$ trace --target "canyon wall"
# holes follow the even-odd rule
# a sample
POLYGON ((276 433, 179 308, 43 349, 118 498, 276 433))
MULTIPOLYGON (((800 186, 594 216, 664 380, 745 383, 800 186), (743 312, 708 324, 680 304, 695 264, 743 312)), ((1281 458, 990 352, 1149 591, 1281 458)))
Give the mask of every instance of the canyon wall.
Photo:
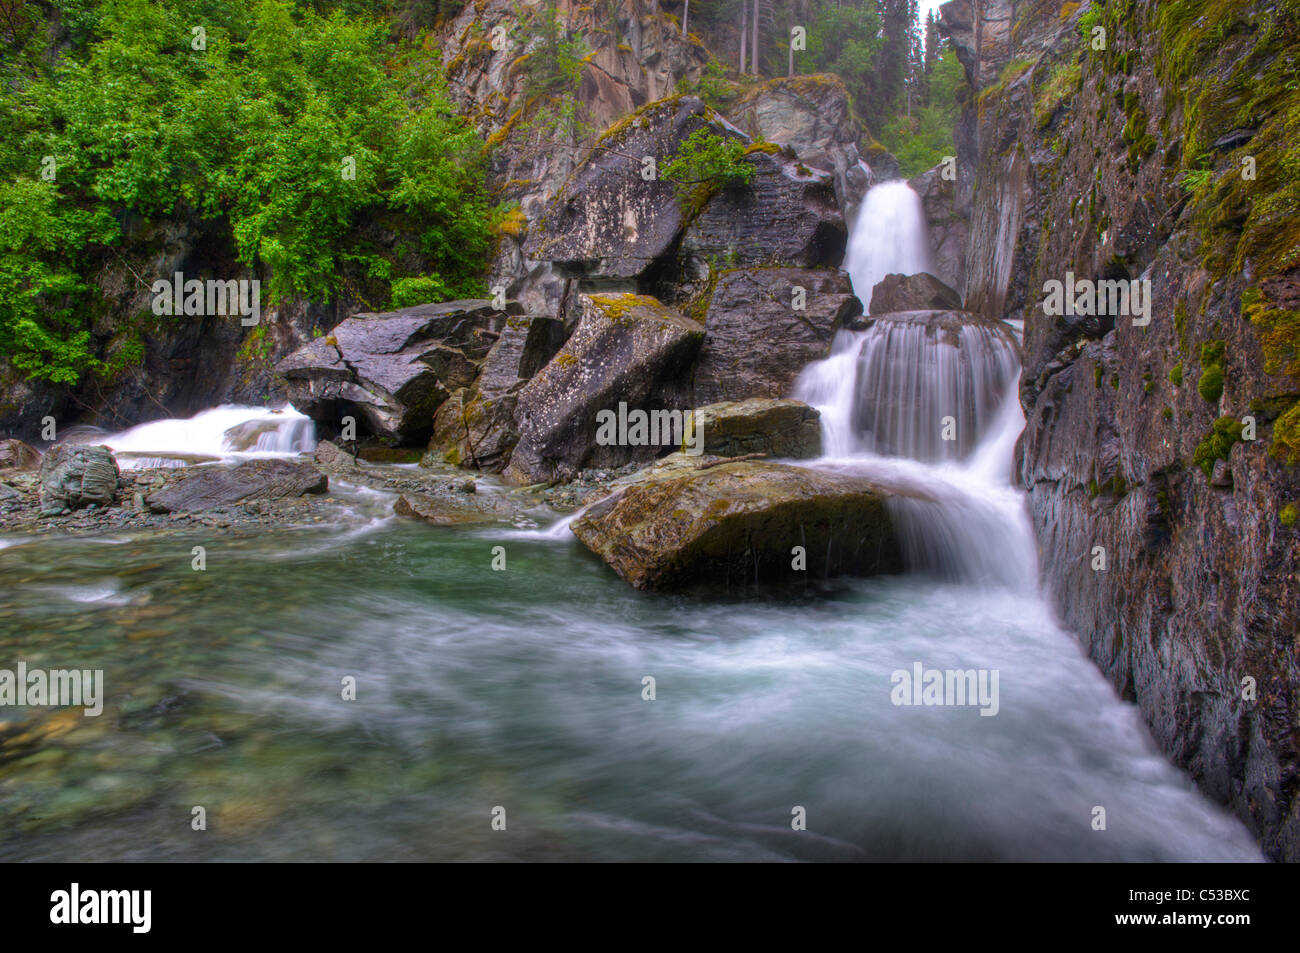
POLYGON ((957 46, 973 92, 959 131, 959 191, 972 195, 966 290, 970 310, 1025 322, 1022 402, 1028 422, 1016 455, 1039 545, 1042 574, 1060 615, 1120 692, 1137 703, 1157 743, 1211 795, 1241 815, 1274 859, 1300 860, 1300 728, 1297 723, 1300 532, 1300 453, 1300 267, 1300 3, 1114 0, 1101 4, 997 0, 953 0, 942 9, 942 28, 957 46), (1150 300, 1124 314, 1047 314, 1046 283, 1074 279, 1149 282, 1150 300))

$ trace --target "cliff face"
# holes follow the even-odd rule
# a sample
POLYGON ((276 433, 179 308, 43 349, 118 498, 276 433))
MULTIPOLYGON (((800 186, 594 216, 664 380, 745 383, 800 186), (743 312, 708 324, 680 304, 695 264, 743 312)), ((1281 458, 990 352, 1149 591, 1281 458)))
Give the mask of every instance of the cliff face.
POLYGON ((943 26, 958 45, 975 93, 958 136, 963 184, 973 192, 966 292, 969 309, 1026 322, 1021 396, 1028 422, 1018 450, 1018 467, 1038 539, 1044 580, 1063 618, 1118 689, 1137 702, 1159 745, 1212 796, 1232 806, 1276 859, 1300 860, 1300 735, 1296 704, 1300 681, 1296 626, 1300 613, 1297 441, 1300 304, 1300 31, 1296 1, 1114 0, 1104 4, 954 1, 943 8, 943 26), (1045 313, 1046 282, 1067 280, 1149 280, 1149 311, 1103 315, 1045 313))

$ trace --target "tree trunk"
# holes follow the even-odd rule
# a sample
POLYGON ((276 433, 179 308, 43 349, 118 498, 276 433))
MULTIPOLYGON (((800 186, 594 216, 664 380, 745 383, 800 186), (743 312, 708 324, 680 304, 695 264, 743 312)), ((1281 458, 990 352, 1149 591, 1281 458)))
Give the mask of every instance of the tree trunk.
POLYGON ((749 0, 742 0, 741 12, 742 14, 740 28, 740 42, 739 71, 742 76, 746 73, 746 61, 748 29, 748 4, 749 0))
POLYGON ((754 6, 751 24, 752 34, 750 55, 751 53, 752 74, 756 77, 760 76, 758 51, 759 41, 759 6, 760 0, 754 0, 754 6))
POLYGON ((687 37, 687 32, 689 13, 689 4, 690 0, 685 0, 685 4, 682 21, 682 36, 687 37))

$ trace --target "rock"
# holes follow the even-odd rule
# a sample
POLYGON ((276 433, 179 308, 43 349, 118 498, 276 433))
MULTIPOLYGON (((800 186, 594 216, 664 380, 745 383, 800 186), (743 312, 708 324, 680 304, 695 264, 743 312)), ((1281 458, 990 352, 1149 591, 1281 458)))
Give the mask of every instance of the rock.
POLYGON ((751 89, 728 112, 728 119, 756 140, 777 143, 791 147, 801 163, 833 174, 834 190, 841 212, 847 217, 876 179, 858 149, 864 132, 853 118, 847 91, 842 80, 834 74, 813 74, 790 77, 778 77, 751 89))
POLYGON ((848 275, 837 269, 765 268, 721 272, 709 298, 704 320, 706 336, 695 374, 696 399, 702 404, 756 397, 782 398, 789 395, 800 372, 810 363, 828 356, 835 332, 861 313, 861 302, 854 296, 848 275), (806 289, 805 309, 797 312, 792 306, 796 287, 806 289))
POLYGON ((407 444, 424 444, 433 430, 435 412, 451 392, 470 385, 508 315, 485 300, 465 300, 417 306, 387 313, 361 313, 347 319, 325 336, 312 341, 280 362, 277 368, 289 383, 289 395, 294 406, 323 425, 326 434, 339 431, 341 417, 353 414, 361 431, 407 444))
POLYGON ((761 461, 724 464, 678 478, 626 487, 588 508, 571 526, 573 534, 637 589, 670 590, 698 584, 748 584, 755 581, 798 580, 842 574, 869 575, 902 571, 902 558, 883 490, 862 478, 761 461), (791 553, 794 546, 805 546, 808 562, 805 571, 793 570, 791 553))
POLYGON ((91 504, 108 505, 115 501, 119 474, 117 462, 108 447, 100 446, 59 444, 47 451, 42 460, 40 471, 40 506, 42 514, 53 515, 65 509, 74 510, 91 504))
POLYGON ((281 459, 250 460, 230 467, 208 466, 195 468, 148 495, 145 501, 151 512, 179 514, 195 512, 233 503, 296 497, 306 494, 322 494, 328 489, 328 478, 310 464, 281 459))
POLYGON ((23 470, 30 470, 39 468, 42 453, 21 440, 15 439, 0 440, 0 470, 10 469, 23 470))
POLYGON ((962 302, 959 294, 928 272, 908 276, 893 274, 888 275, 872 289, 869 315, 874 316, 890 313, 917 311, 941 311, 956 312, 962 310, 962 302))
POLYGON ((749 150, 749 160, 757 169, 750 184, 720 190, 691 221, 682 238, 680 250, 703 261, 716 261, 730 267, 781 265, 805 267, 838 266, 843 259, 847 240, 847 231, 835 197, 832 175, 806 167, 784 151, 768 151, 760 145, 749 150))
POLYGON ((434 525, 457 525, 510 520, 518 511, 504 497, 494 494, 467 493, 459 486, 448 488, 448 493, 442 494, 412 492, 402 494, 394 505, 394 511, 397 515, 419 519, 434 525))
POLYGON ((318 442, 312 457, 318 467, 331 470, 346 471, 352 471, 357 469, 359 465, 356 458, 338 445, 328 440, 323 440, 318 442))
POLYGON ((240 453, 257 449, 260 438, 265 434, 276 433, 280 426, 280 421, 272 420, 249 420, 228 428, 223 435, 223 448, 240 453))
POLYGON ((510 317, 483 364, 482 372, 473 386, 454 393, 438 410, 429 450, 447 462, 498 473, 504 468, 519 437, 514 421, 517 396, 520 389, 556 355, 566 338, 562 321, 546 316, 510 317))
POLYGON ((516 418, 520 438, 504 474, 507 481, 522 485, 570 478, 585 467, 614 467, 636 460, 650 460, 665 448, 661 445, 625 446, 597 444, 598 411, 617 412, 621 402, 635 410, 686 410, 693 404, 689 392, 689 369, 704 336, 704 328, 648 295, 580 295, 581 318, 575 331, 561 352, 519 391, 516 418))
POLYGON ((673 96, 645 106, 610 128, 547 206, 536 227, 532 229, 522 251, 528 259, 547 259, 567 273, 602 279, 632 279, 644 272, 670 249, 684 224, 683 213, 671 182, 661 177, 646 182, 640 175, 642 156, 655 156, 661 166, 667 164, 684 140, 698 129, 711 128, 718 134, 744 141, 744 136, 695 96, 673 96))
POLYGON ((927 226, 927 236, 933 275, 959 293, 965 288, 965 259, 969 228, 970 205, 959 202, 955 181, 943 178, 944 165, 939 165, 912 179, 909 183, 921 198, 927 226))
POLYGON ((771 457, 801 459, 815 458, 822 455, 822 440, 819 411, 803 402, 787 399, 753 398, 737 402, 721 402, 698 408, 693 415, 694 429, 702 434, 702 453, 722 457, 731 457, 751 453, 764 453, 771 457))

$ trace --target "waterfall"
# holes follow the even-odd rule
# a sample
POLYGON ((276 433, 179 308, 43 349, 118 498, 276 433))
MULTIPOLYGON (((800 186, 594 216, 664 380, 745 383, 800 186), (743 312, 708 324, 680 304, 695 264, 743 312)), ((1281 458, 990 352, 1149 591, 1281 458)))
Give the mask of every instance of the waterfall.
POLYGON ((853 224, 843 267, 849 273, 855 292, 869 311, 872 288, 889 274, 909 275, 932 270, 921 198, 905 181, 897 180, 875 186, 864 197, 853 224))
POLYGON ((251 456, 290 455, 313 450, 316 444, 314 422, 289 405, 276 409, 221 404, 187 419, 170 418, 147 423, 90 441, 108 446, 115 454, 124 468, 174 466, 251 456))
MULTIPOLYGON (((826 455, 812 465, 867 476, 891 493, 890 508, 909 569, 979 584, 1029 590, 1037 584, 1036 552, 1021 494, 1010 483, 1012 451, 1025 422, 1018 398, 1020 359, 1016 335, 1002 322, 946 312, 916 311, 877 316, 866 331, 839 331, 828 358, 807 366, 795 384, 794 397, 819 408, 826 455)), ((926 233, 919 199, 905 183, 891 182, 870 191, 856 220, 846 263, 860 296, 886 273, 911 274, 926 267, 926 233)))

